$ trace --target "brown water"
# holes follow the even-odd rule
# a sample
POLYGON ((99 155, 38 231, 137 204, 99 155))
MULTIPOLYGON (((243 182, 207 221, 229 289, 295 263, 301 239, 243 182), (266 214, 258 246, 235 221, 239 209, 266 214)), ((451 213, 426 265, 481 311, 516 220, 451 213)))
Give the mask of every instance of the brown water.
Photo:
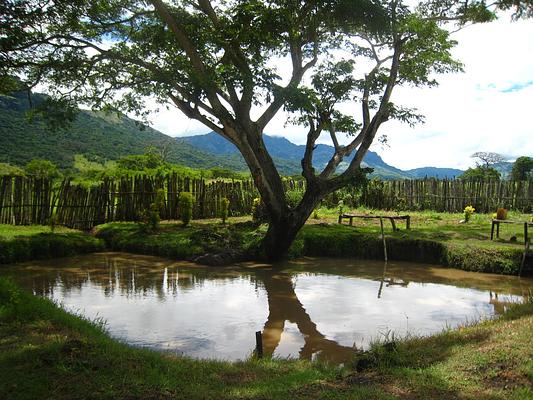
POLYGON ((339 362, 349 359, 357 349, 367 348, 371 342, 391 335, 430 334, 465 322, 502 313, 509 301, 518 301, 533 288, 533 279, 474 273, 402 262, 389 262, 385 271, 383 262, 330 259, 302 259, 275 267, 251 263, 229 268, 202 267, 188 263, 122 253, 103 253, 93 255, 21 264, 1 269, 3 275, 10 275, 33 293, 53 299, 68 310, 81 313, 91 319, 99 318, 105 320, 110 334, 130 344, 171 351, 198 358, 243 359, 251 354, 255 345, 255 331, 263 331, 265 353, 281 357, 319 358, 339 362))

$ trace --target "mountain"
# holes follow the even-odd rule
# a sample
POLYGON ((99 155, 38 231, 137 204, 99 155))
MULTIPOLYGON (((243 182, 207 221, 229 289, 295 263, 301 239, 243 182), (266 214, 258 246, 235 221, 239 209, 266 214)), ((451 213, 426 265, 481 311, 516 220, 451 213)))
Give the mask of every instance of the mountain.
MULTIPOLYGON (((305 146, 295 144, 283 137, 264 135, 264 141, 267 149, 272 156, 279 169, 279 160, 284 160, 283 170, 285 174, 292 175, 301 174, 301 160, 305 151, 305 146)), ((231 143, 214 132, 203 135, 191 136, 180 138, 198 149, 205 150, 220 156, 231 156, 239 154, 238 149, 231 143)), ((364 160, 364 164, 375 169, 374 175, 387 179, 397 179, 410 178, 404 172, 386 164, 377 153, 372 152, 368 152, 364 160)), ((322 168, 327 164, 333 153, 333 147, 328 145, 318 144, 313 155, 313 161, 316 168, 322 168)), ((354 155, 354 153, 340 165, 340 169, 345 168, 354 155)))
POLYGON ((493 165, 491 166, 494 168, 500 173, 502 178, 505 179, 509 179, 511 175, 512 167, 513 169, 513 162, 503 161, 504 162, 500 162, 493 165))
POLYGON ((422 179, 426 177, 433 177, 441 179, 451 179, 459 177, 464 171, 462 170, 451 168, 424 167, 420 168, 412 169, 404 171, 414 179, 422 179))
MULTIPOLYGON (((0 163, 6 162, 21 167, 34 158, 49 159, 63 169, 73 167, 75 154, 80 154, 94 161, 115 160, 127 155, 144 153, 149 146, 164 147, 169 149, 168 161, 193 168, 206 169, 217 167, 238 171, 248 171, 244 160, 233 144, 213 132, 208 134, 175 139, 123 115, 111 114, 81 110, 72 124, 66 128, 52 131, 38 118, 28 120, 27 115, 30 106, 26 92, 8 96, 0 95, 0 163)), ((305 150, 305 146, 297 145, 282 137, 264 135, 264 141, 282 175, 293 175, 302 173, 300 162, 305 150)), ((408 171, 404 171, 386 164, 376 152, 368 152, 363 164, 374 169, 373 175, 386 179, 400 179, 430 176, 449 177, 456 176, 462 171, 428 167, 408 171)), ((318 144, 314 153, 314 163, 317 168, 324 167, 333 153, 332 146, 318 144)), ((32 104, 37 105, 47 97, 40 94, 31 94, 32 104)), ((352 158, 350 156, 339 166, 344 169, 352 158)))
MULTIPOLYGON (((373 175, 385 179, 402 179, 432 177, 449 178, 458 177, 463 171, 457 169, 428 167, 404 171, 389 165, 375 152, 369 151, 364 159, 363 164, 374 169, 373 175)), ((286 161, 285 169, 289 170, 291 174, 299 174, 301 171, 300 162, 305 151, 305 145, 297 145, 282 137, 265 135, 264 140, 267 149, 274 159, 276 163, 281 159, 286 161)), ((239 154, 237 148, 231 143, 214 132, 206 134, 180 138, 199 149, 222 156, 234 156, 239 154)), ((332 146, 322 144, 318 144, 314 152, 313 157, 314 164, 317 169, 323 168, 332 156, 334 150, 332 146)), ((339 166, 340 169, 346 168, 348 164, 353 158, 354 153, 339 166)))
MULTIPOLYGON (((247 165, 238 157, 220 157, 192 146, 185 141, 174 139, 125 116, 82 110, 78 113, 74 122, 65 129, 50 131, 43 121, 37 119, 29 120, 26 115, 30 107, 26 93, 15 93, 9 96, 0 95, 0 161, 21 166, 35 158, 49 159, 62 168, 72 168, 75 154, 81 154, 90 159, 103 160, 115 160, 130 154, 143 154, 149 146, 168 146, 169 152, 168 161, 195 168, 205 168, 219 167, 237 170, 245 170, 247 165)), ((44 100, 45 96, 38 94, 32 94, 32 102, 35 106, 44 100)))

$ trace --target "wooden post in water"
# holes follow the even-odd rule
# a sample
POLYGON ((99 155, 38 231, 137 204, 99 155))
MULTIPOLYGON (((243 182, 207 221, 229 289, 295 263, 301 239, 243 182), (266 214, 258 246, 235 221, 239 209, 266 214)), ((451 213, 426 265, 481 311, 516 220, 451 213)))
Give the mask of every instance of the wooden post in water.
POLYGON ((261 331, 257 331, 255 334, 256 338, 256 354, 257 358, 262 358, 263 356, 263 350, 262 335, 261 331))
POLYGON ((383 219, 380 215, 380 219, 381 233, 382 238, 384 253, 384 259, 386 263, 388 260, 386 244, 386 242, 384 232, 383 219))
POLYGON ((380 284, 380 286, 378 292, 378 299, 382 297, 381 296, 384 284, 386 272, 387 266, 387 261, 385 261, 383 271, 382 278, 380 284))

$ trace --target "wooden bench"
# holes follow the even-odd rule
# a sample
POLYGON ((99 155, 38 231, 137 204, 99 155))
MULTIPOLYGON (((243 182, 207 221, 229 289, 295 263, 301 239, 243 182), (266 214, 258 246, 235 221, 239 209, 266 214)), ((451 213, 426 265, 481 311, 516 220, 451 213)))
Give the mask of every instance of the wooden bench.
POLYGON ((496 237, 499 238, 500 224, 523 224, 524 228, 524 242, 527 243, 529 239, 528 228, 529 226, 533 226, 533 222, 529 222, 519 221, 508 220, 492 219, 491 232, 491 240, 495 239, 494 238, 494 231, 496 226, 496 237))
POLYGON ((521 276, 527 259, 529 257, 531 257, 530 250, 530 242, 528 230, 530 226, 533 226, 533 222, 516 221, 510 220, 506 220, 492 219, 491 232, 491 240, 495 239, 494 238, 494 231, 496 226, 496 237, 499 238, 500 224, 523 224, 524 232, 524 251, 521 263, 519 272, 519 276, 521 276))
POLYGON ((391 216, 369 215, 341 214, 343 215, 339 215, 338 222, 341 225, 344 218, 349 220, 349 225, 352 226, 354 218, 369 219, 388 219, 391 223, 393 231, 399 230, 396 225, 395 220, 404 220, 406 224, 406 229, 410 229, 410 215, 398 216, 391 216))

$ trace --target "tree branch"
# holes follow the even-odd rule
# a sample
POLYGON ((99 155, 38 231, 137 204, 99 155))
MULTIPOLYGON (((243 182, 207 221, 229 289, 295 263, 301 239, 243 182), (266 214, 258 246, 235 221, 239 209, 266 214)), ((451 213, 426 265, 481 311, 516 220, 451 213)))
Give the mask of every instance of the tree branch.
MULTIPOLYGON (((284 87, 278 86, 278 90, 272 103, 267 108, 256 122, 258 128, 262 131, 284 104, 286 93, 289 88, 296 87, 298 86, 306 72, 311 68, 315 66, 318 60, 318 44, 315 40, 314 47, 314 53, 313 58, 304 65, 302 65, 303 62, 301 56, 296 55, 292 56, 293 62, 293 69, 291 78, 288 84, 284 87), (299 60, 299 63, 294 64, 294 60, 299 60)), ((296 52, 301 54, 301 48, 295 48, 291 45, 291 53, 296 52)))

